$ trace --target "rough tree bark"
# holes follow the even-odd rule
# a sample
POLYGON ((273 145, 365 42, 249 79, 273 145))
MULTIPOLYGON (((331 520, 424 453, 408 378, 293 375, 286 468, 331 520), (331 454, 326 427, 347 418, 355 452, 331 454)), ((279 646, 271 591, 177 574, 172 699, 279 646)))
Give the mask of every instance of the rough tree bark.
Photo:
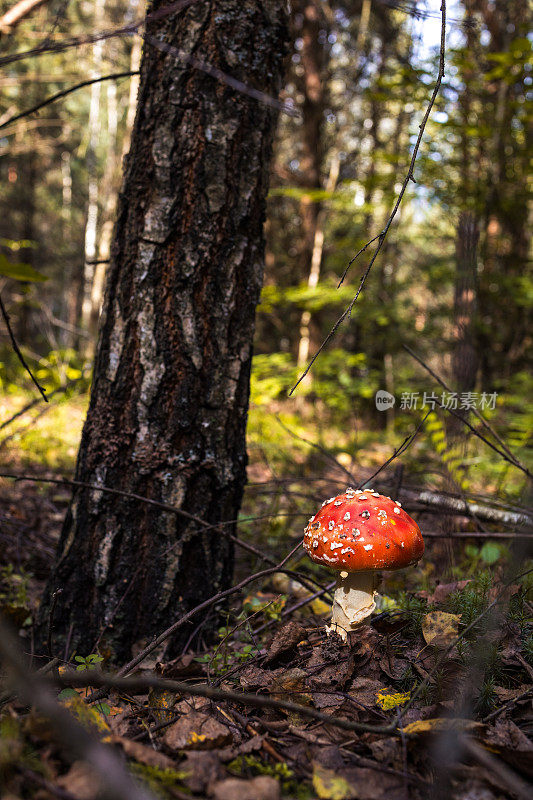
MULTIPOLYGON (((138 106, 119 204, 96 358, 93 388, 78 458, 76 478, 172 503, 212 524, 236 519, 245 480, 245 437, 255 309, 262 284, 264 250, 263 229, 270 154, 276 114, 273 108, 237 91, 185 63, 184 59, 147 43, 143 54, 138 106)), ((54 613, 54 647, 70 635, 71 647, 86 655, 98 641, 118 660, 128 657, 133 646, 149 639, 178 616, 231 582, 233 551, 227 536, 133 500, 94 491, 75 491, 62 533, 57 558, 40 611, 39 636, 45 641, 52 595, 61 588, 54 613)), ((148 25, 147 35, 213 66, 274 97, 280 89, 287 32, 285 0, 221 0, 196 3, 182 12, 148 25)))

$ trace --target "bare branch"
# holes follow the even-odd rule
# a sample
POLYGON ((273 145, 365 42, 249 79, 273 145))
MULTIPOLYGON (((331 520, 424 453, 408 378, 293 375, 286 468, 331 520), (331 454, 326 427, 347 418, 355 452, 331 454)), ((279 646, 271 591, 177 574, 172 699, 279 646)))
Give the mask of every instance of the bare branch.
MULTIPOLYGON (((190 56, 169 44, 160 40, 146 32, 141 33, 140 29, 149 23, 162 19, 185 9, 199 0, 179 0, 179 1, 149 14, 127 25, 117 28, 53 43, 46 42, 38 47, 27 51, 0 58, 0 67, 28 57, 37 57, 48 52, 61 52, 71 48, 89 44, 120 36, 139 34, 149 45, 171 55, 198 70, 229 86, 239 92, 292 117, 298 117, 299 113, 295 108, 269 95, 254 88, 195 56, 190 56)), ((42 105, 47 105, 62 96, 60 92, 55 98, 47 101, 42 105)), ((15 118, 16 119, 27 116, 27 111, 15 118)), ((88 81, 83 85, 90 85, 93 81, 88 81)), ((74 87, 71 91, 81 87, 74 87)))
POLYGON ((43 399, 47 402, 49 402, 44 389, 38 382, 31 371, 17 343, 10 323, 10 319, 2 299, 0 295, 0 310, 6 325, 13 348, 21 364, 41 394, 43 399))
POLYGON ((74 671, 66 671, 52 682, 63 687, 101 687, 106 690, 113 689, 130 693, 144 693, 150 688, 172 693, 196 696, 218 701, 227 700, 257 707, 288 711, 346 730, 379 733, 393 733, 397 727, 395 722, 385 726, 379 726, 351 721, 318 711, 305 705, 250 693, 228 691, 207 685, 193 685, 184 682, 167 680, 149 676, 128 678, 92 671, 90 676, 74 671))
MULTIPOLYGON (((125 77, 129 77, 139 74, 138 71, 128 71, 126 72, 116 73, 87 80, 63 90, 51 96, 45 100, 24 111, 9 118, 0 124, 0 130, 17 121, 34 113, 64 97, 80 89, 95 83, 111 80, 116 80, 125 77)), ((92 263, 102 263, 97 261, 92 263)))
MULTIPOLYGON (((494 429, 478 410, 475 406, 471 409, 474 414, 497 441, 508 456, 506 460, 514 466, 520 469, 529 475, 528 471, 514 455, 509 449, 505 443, 494 429)), ((403 348, 449 393, 452 391, 443 379, 438 375, 407 345, 403 343, 403 348)))

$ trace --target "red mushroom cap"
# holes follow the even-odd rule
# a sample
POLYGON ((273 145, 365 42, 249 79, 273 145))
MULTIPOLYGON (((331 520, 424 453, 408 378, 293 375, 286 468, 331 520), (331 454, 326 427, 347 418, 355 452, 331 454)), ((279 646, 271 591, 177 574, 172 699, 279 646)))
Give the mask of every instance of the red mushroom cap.
POLYGON ((306 528, 303 545, 312 560, 338 570, 349 572, 384 569, 393 570, 406 567, 417 562, 424 554, 424 544, 420 530, 415 521, 401 508, 401 504, 371 490, 361 490, 347 489, 345 493, 325 501, 318 513, 310 519, 306 528))

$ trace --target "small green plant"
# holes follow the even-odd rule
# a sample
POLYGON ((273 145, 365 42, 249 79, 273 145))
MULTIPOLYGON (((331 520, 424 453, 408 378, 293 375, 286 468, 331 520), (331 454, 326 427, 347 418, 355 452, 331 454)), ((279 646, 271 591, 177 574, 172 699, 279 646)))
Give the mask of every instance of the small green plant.
POLYGON ((474 709, 477 716, 482 718, 491 712, 495 708, 496 702, 496 696, 494 691, 495 685, 495 679, 491 676, 484 680, 475 700, 474 709))
MULTIPOLYGON (((446 611, 456 614, 461 615, 461 625, 466 627, 476 620, 485 610, 489 603, 489 593, 492 581, 492 575, 487 571, 482 571, 463 589, 453 593, 448 597, 444 605, 446 611)), ((477 624, 471 632, 470 637, 476 635, 484 626, 484 620, 480 620, 479 627, 477 624)))
POLYGON ((157 796, 165 799, 175 797, 171 790, 174 788, 182 790, 184 787, 183 782, 187 777, 187 773, 182 771, 174 770, 169 768, 165 769, 155 766, 135 762, 130 764, 130 771, 139 779, 157 796))
POLYGON ((397 607, 407 614, 408 624, 405 632, 408 637, 417 637, 422 635, 422 621, 424 617, 433 607, 427 604, 425 600, 413 596, 413 595, 404 592, 401 593, 397 602, 397 607))
POLYGON ((98 665, 104 660, 102 656, 93 653, 85 657, 80 656, 76 655, 74 659, 77 662, 76 671, 80 671, 91 670, 96 669, 98 665))
POLYGON ((264 775, 272 777, 280 781, 282 793, 283 797, 297 798, 303 800, 310 797, 309 788, 304 784, 297 780, 293 771, 285 762, 272 764, 261 760, 252 754, 248 754, 237 758, 230 762, 227 766, 228 771, 232 774, 239 777, 244 776, 248 777, 251 776, 264 775))
POLYGON ((285 607, 287 600, 287 595, 281 595, 274 600, 267 600, 263 598, 255 596, 247 598, 243 604, 242 610, 237 619, 243 619, 252 614, 258 614, 260 611, 265 621, 280 621, 283 608, 285 607))

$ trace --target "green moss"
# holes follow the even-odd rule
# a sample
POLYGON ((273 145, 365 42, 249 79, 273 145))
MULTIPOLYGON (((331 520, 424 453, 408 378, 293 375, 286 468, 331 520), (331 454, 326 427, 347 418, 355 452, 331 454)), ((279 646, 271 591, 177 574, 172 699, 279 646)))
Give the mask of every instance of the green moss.
POLYGON ((145 784, 155 794, 165 800, 173 797, 172 793, 165 790, 167 789, 178 788, 183 792, 188 792, 183 782, 188 777, 188 773, 168 768, 163 769, 159 767, 143 764, 136 762, 132 762, 129 766, 131 772, 145 784))

